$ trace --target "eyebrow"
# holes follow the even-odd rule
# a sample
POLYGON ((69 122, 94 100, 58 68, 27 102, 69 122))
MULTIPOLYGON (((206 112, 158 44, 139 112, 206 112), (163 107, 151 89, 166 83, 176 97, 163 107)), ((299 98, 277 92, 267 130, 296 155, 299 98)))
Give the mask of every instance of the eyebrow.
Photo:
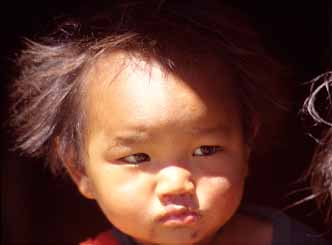
POLYGON ((215 133, 225 133, 229 130, 226 129, 228 128, 223 125, 218 125, 216 126, 203 128, 203 127, 187 129, 184 130, 184 132, 190 134, 205 135, 215 133))
POLYGON ((112 144, 113 146, 124 145, 133 145, 144 142, 148 137, 147 135, 143 135, 141 131, 135 131, 129 134, 119 135, 117 136, 112 140, 113 144, 112 144))
MULTIPOLYGON (((145 142, 149 138, 152 136, 147 133, 147 130, 141 127, 136 129, 128 131, 130 133, 126 133, 120 134, 116 136, 112 139, 112 146, 134 145, 137 144, 145 142)), ((219 126, 211 127, 205 127, 207 128, 200 127, 196 128, 184 129, 182 132, 186 134, 193 135, 207 135, 215 133, 224 134, 228 133, 227 132, 227 128, 222 125, 217 125, 219 126)))

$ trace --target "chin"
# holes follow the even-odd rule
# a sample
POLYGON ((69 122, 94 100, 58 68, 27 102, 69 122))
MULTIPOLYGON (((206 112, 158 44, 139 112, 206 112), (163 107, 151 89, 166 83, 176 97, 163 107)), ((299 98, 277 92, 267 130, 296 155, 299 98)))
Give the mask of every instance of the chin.
POLYGON ((154 238, 149 242, 155 244, 193 244, 198 242, 203 239, 199 231, 188 228, 178 227, 177 227, 167 231, 157 232, 156 231, 154 238))

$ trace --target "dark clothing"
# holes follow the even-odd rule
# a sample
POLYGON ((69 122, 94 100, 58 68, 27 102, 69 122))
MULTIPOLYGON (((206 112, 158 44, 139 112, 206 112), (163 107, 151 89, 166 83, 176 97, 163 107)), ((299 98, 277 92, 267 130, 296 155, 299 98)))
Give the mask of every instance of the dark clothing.
POLYGON ((322 238, 322 236, 307 226, 296 221, 297 220, 292 219, 282 212, 278 210, 264 207, 256 206, 249 206, 242 207, 240 210, 242 213, 268 220, 272 223, 273 229, 272 245, 308 245, 312 244, 316 245, 327 245, 331 244, 322 238))

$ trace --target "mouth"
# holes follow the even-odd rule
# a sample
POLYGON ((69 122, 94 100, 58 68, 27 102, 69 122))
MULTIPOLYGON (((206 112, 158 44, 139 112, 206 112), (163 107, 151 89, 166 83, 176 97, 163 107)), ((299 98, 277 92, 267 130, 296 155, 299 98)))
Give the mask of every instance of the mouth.
POLYGON ((158 221, 162 224, 166 226, 186 226, 193 225, 197 224, 200 218, 199 212, 191 210, 187 208, 183 207, 177 208, 179 207, 170 207, 172 208, 167 208, 165 213, 158 218, 158 221))

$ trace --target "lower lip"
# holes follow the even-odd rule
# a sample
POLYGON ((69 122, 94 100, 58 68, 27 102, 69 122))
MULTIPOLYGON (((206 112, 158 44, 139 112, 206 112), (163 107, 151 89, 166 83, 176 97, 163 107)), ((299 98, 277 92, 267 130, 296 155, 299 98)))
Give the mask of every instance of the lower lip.
POLYGON ((198 215, 193 213, 184 213, 186 214, 173 215, 169 215, 161 219, 161 222, 165 225, 170 226, 174 226, 191 225, 197 223, 198 219, 198 215))

